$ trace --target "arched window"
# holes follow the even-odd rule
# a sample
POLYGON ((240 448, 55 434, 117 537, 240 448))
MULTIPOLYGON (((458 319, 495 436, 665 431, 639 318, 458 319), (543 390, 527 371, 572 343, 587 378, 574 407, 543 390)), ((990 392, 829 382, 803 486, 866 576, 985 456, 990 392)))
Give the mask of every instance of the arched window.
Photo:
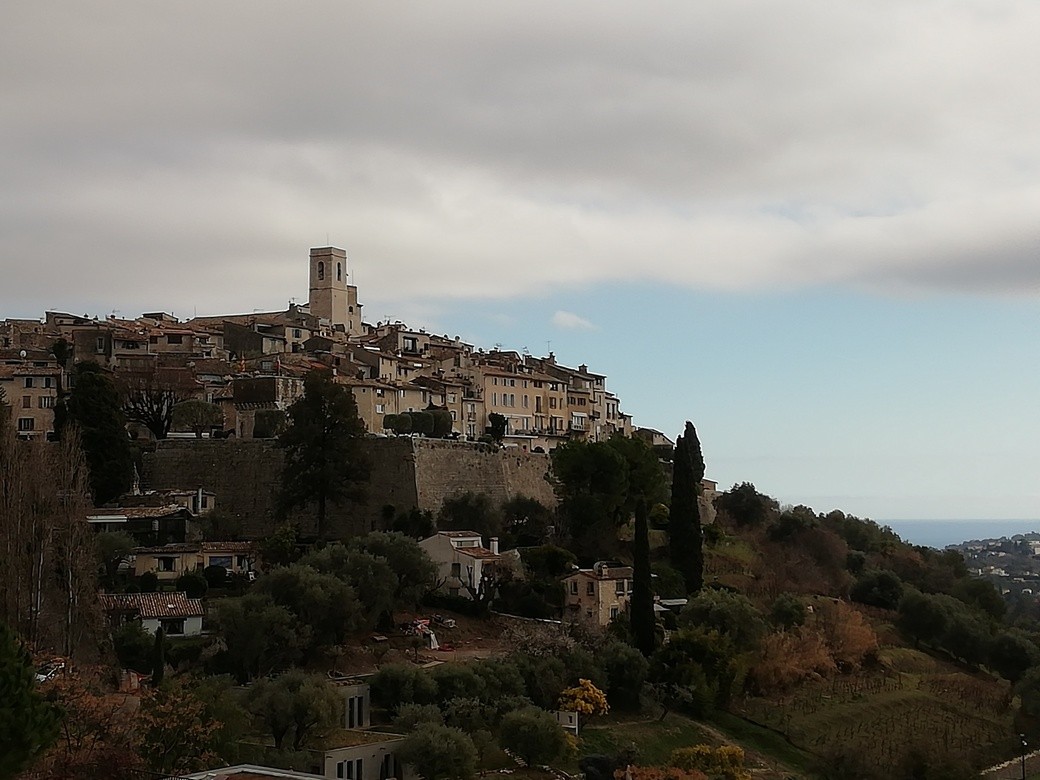
POLYGON ((342 265, 341 263, 337 263, 337 281, 342 281, 342 265))
POLYGON ((319 261, 317 267, 317 278, 319 281, 323 281, 325 277, 325 271, 323 262, 319 261))

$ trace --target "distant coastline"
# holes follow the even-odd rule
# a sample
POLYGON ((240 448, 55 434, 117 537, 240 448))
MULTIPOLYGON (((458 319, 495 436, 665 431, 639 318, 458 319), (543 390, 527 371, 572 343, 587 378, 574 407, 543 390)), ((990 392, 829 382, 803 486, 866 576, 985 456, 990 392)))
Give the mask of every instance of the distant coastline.
POLYGON ((949 545, 971 540, 1006 537, 1033 532, 1040 532, 1040 520, 984 520, 978 519, 954 520, 900 519, 898 520, 878 520, 879 525, 891 527, 903 540, 912 544, 934 547, 940 550, 949 545))

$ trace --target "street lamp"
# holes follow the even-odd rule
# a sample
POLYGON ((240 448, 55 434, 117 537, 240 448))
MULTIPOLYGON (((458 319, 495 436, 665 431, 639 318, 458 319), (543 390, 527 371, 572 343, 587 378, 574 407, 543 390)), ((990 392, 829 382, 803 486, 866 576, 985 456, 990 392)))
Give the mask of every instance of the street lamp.
POLYGON ((1024 734, 1020 734, 1021 746, 1022 746, 1021 759, 1021 780, 1026 780, 1026 758, 1027 742, 1024 734))

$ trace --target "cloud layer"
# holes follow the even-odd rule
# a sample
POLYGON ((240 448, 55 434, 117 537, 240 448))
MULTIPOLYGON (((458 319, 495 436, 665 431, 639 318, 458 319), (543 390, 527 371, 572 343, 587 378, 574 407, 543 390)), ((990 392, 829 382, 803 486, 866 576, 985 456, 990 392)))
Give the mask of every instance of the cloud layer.
POLYGON ((1033 81, 1040 68, 1040 6, 1027 2, 983 0, 856 3, 846 0, 613 3, 291 3, 289 2, 22 4, 8 11, 0 38, 0 82, 5 98, 0 127, 0 267, 3 315, 33 315, 43 308, 165 307, 186 314, 275 306, 306 294, 302 268, 308 247, 330 242, 347 248, 365 293, 383 300, 529 295, 605 282, 641 280, 701 289, 756 290, 835 284, 900 294, 931 290, 1034 295, 1040 288, 1040 107, 1033 81))

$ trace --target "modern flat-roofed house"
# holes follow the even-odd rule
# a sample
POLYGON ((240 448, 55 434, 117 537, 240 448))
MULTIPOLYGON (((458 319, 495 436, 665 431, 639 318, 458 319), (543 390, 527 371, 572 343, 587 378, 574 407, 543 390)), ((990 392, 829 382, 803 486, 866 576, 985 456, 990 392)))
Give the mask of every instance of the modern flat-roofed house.
POLYGON ((311 752, 321 754, 324 776, 331 779, 360 780, 403 780, 416 777, 397 757, 396 753, 406 737, 400 735, 358 730, 339 729, 326 736, 319 748, 311 748, 311 752))
POLYGON ((438 579, 442 581, 442 586, 449 594, 472 598, 471 589, 480 592, 482 582, 492 575, 501 559, 498 549, 498 538, 491 538, 489 548, 484 547, 481 535, 472 531, 450 531, 441 531, 419 542, 419 546, 425 550, 431 559, 438 567, 438 579))
POLYGON ((202 771, 182 776, 184 780, 324 780, 324 775, 300 772, 250 764, 241 764, 232 766, 202 771))
POLYGON ((153 634, 161 627, 167 636, 197 636, 201 634, 205 612, 201 599, 188 599, 183 592, 101 594, 100 599, 103 610, 112 625, 118 626, 130 621, 139 620, 146 631, 153 634))
POLYGON ((564 618, 569 620, 586 622, 599 626, 605 626, 626 608, 631 598, 633 569, 615 562, 597 562, 592 569, 579 569, 564 578, 565 594, 564 618))

